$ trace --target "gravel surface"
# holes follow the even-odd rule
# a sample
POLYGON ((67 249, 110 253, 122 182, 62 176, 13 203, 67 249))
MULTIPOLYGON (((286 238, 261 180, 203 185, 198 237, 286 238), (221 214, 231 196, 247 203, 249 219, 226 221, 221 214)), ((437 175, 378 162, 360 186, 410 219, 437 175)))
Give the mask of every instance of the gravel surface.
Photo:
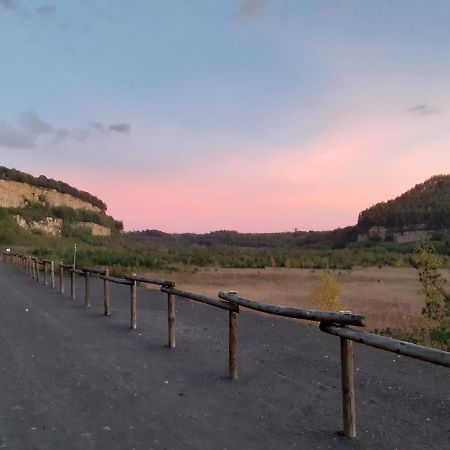
POLYGON ((299 322, 242 312, 239 321, 239 352, 240 378, 236 382, 227 379, 228 335, 227 311, 182 300, 177 300, 177 349, 167 348, 167 310, 165 296, 159 292, 140 289, 138 293, 138 330, 129 330, 129 286, 111 285, 111 317, 102 316, 102 281, 91 280, 92 308, 84 308, 84 279, 77 279, 77 299, 73 301, 46 286, 37 283, 12 267, 0 262, 0 448, 19 449, 322 449, 450 449, 450 370, 355 344, 357 412, 359 437, 353 441, 339 435, 342 420, 340 380, 339 339, 299 322))

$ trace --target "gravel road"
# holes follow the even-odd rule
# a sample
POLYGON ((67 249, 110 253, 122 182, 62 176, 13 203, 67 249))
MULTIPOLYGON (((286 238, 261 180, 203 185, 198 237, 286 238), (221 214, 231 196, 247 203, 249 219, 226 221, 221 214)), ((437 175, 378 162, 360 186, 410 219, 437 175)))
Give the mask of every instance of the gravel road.
POLYGON ((240 379, 234 382, 227 378, 228 320, 226 311, 177 299, 177 349, 167 348, 167 310, 165 296, 158 291, 138 290, 138 330, 129 330, 129 287, 111 285, 111 317, 102 316, 102 282, 93 278, 91 284, 92 308, 83 308, 84 280, 78 279, 76 301, 40 284, 10 266, 0 262, 0 449, 231 449, 450 449, 450 370, 355 344, 355 360, 357 391, 358 438, 353 441, 339 435, 341 414, 339 339, 299 322, 242 312, 239 321, 239 351, 240 379))

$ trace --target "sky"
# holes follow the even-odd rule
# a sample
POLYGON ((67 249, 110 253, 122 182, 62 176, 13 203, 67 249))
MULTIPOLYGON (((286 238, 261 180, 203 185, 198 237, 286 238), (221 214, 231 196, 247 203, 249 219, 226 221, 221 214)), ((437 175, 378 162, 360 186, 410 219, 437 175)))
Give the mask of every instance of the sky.
POLYGON ((123 221, 127 230, 158 229, 169 232, 207 232, 221 229, 256 232, 329 229, 355 224, 360 210, 394 197, 435 174, 450 173, 450 8, 449 0, 127 0, 27 0, 0 0, 0 165, 63 180, 106 201, 109 214, 123 221))

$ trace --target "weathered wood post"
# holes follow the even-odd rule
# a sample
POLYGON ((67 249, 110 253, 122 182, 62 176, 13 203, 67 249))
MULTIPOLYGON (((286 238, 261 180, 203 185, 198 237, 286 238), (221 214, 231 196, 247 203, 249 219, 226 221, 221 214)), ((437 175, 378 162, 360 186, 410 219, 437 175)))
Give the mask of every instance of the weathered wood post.
POLYGON ((36 280, 39 284, 40 280, 39 264, 37 260, 35 261, 36 273, 36 280))
POLYGON ((176 344, 175 324, 176 304, 175 297, 172 293, 168 293, 168 299, 167 297, 168 305, 168 344, 169 348, 175 348, 176 344))
POLYGON ((47 272, 48 262, 47 260, 43 260, 43 267, 44 271, 43 269, 44 274, 43 277, 44 281, 44 285, 45 285, 49 284, 47 282, 47 272))
POLYGON ((60 293, 63 294, 64 294, 64 268, 61 260, 60 267, 60 293))
MULTIPOLYGON (((110 282, 105 279, 104 280, 104 313, 105 317, 110 315, 110 310, 109 291, 109 283, 110 282)), ((109 276, 109 269, 105 269, 105 276, 109 276)))
POLYGON ((90 278, 90 273, 89 271, 85 271, 84 273, 85 279, 85 307, 89 308, 91 306, 90 301, 90 282, 89 284, 90 278))
POLYGON ((235 381, 238 377, 238 361, 237 356, 238 334, 238 326, 239 308, 237 305, 235 310, 229 310, 229 378, 235 381))
POLYGON ((33 257, 31 260, 31 267, 32 275, 32 279, 35 279, 35 261, 33 257))
POLYGON ((130 328, 132 329, 136 329, 137 325, 137 313, 136 309, 137 305, 137 283, 134 279, 133 281, 131 281, 130 289, 131 295, 131 324, 130 328))
POLYGON ((345 436, 352 438, 356 438, 356 421, 355 398, 354 372, 353 351, 352 340, 340 337, 341 363, 342 390, 343 412, 343 427, 345 436))
POLYGON ((55 279, 54 264, 54 260, 50 261, 50 268, 51 284, 51 288, 54 289, 55 289, 55 279))
POLYGON ((76 296, 75 289, 75 268, 71 268, 73 269, 70 269, 71 277, 71 299, 74 300, 76 296))

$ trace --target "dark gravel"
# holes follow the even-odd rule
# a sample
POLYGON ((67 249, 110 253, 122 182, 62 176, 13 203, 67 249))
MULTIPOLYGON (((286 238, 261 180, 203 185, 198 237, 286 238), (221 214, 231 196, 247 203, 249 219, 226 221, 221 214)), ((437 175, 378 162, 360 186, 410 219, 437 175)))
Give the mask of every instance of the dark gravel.
POLYGON ((160 292, 138 290, 138 330, 129 330, 129 287, 111 285, 112 316, 106 319, 102 314, 102 283, 92 279, 92 309, 83 308, 84 280, 78 279, 78 298, 74 301, 30 279, 12 267, 0 264, 0 448, 21 449, 306 449, 314 448, 350 449, 450 449, 450 370, 356 344, 357 411, 359 438, 353 441, 339 435, 341 414, 339 339, 299 322, 245 313, 240 314, 239 354, 240 378, 233 382, 227 378, 228 324, 226 311, 181 300, 177 301, 177 349, 167 349, 167 312, 165 298, 160 292))

